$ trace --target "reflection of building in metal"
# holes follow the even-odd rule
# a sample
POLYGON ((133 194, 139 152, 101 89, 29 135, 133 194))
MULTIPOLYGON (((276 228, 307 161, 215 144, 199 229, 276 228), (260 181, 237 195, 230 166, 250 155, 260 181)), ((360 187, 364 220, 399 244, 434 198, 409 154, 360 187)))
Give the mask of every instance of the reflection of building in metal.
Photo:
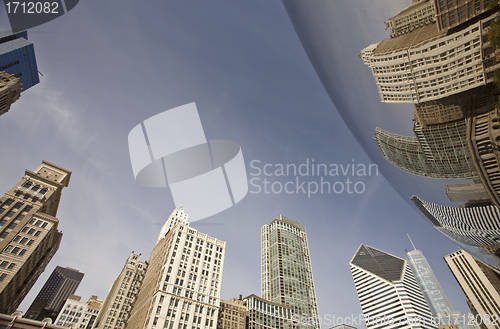
POLYGON ((84 273, 79 272, 78 270, 67 267, 65 268, 57 266, 52 273, 29 308, 26 314, 26 318, 41 320, 48 317, 55 321, 65 302, 70 295, 74 294, 82 279, 83 279, 84 273))
POLYGON ((466 203, 472 200, 490 200, 489 195, 486 191, 484 187, 480 182, 475 181, 479 179, 470 179, 469 183, 459 184, 445 184, 446 194, 452 202, 459 202, 466 203))
POLYGON ((419 124, 415 124, 414 131, 417 137, 407 137, 389 133, 377 127, 376 132, 374 137, 382 153, 387 160, 402 169, 414 174, 428 177, 439 178, 468 178, 476 176, 476 171, 467 146, 466 133, 466 122, 463 120, 457 122, 433 126, 423 126, 419 124))
POLYGON ((21 84, 18 78, 5 72, 0 71, 0 115, 1 115, 9 111, 10 107, 15 101, 19 99, 21 91, 21 84))
POLYGON ((483 67, 483 61, 491 57, 494 52, 484 39, 482 31, 496 15, 492 15, 449 35, 443 31, 439 33, 435 23, 429 24, 398 37, 386 39, 379 43, 371 45, 361 51, 361 58, 372 70, 382 102, 393 103, 419 103, 439 99, 484 85, 492 79, 493 71, 497 68, 496 59, 488 60, 483 67), (483 47, 485 51, 483 58, 482 51, 483 47))
POLYGON ((463 250, 460 250, 449 255, 444 258, 455 278, 459 284, 467 298, 467 303, 471 311, 475 318, 482 321, 481 328, 494 329, 500 329, 500 323, 491 317, 500 315, 500 273, 472 256, 463 250))
POLYGON ((413 328, 410 322, 418 318, 418 328, 437 328, 432 323, 432 314, 412 271, 406 260, 402 259, 368 246, 361 245, 350 262, 350 267, 363 313, 366 319, 365 324, 367 329, 378 328, 413 328))
POLYGON ((500 249, 500 209, 494 205, 471 207, 448 207, 425 201, 413 195, 411 199, 420 211, 429 219, 436 229, 463 248, 475 256, 496 267, 500 268, 499 247, 500 249))
POLYGON ((435 12, 437 19, 438 30, 447 30, 465 22, 483 13, 488 10, 488 0, 433 0, 435 3, 435 12))
POLYGON ((492 201, 495 205, 500 206, 500 170, 499 166, 500 156, 500 116, 495 109, 494 110, 469 118, 469 126, 468 135, 469 133, 470 146, 473 156, 472 158, 478 170, 478 175, 492 201))
POLYGON ((275 303, 252 294, 244 299, 246 306, 247 326, 244 328, 251 329, 258 329, 279 328, 283 329, 302 328, 302 325, 296 326, 292 326, 292 317, 297 321, 307 324, 311 321, 312 322, 317 320, 318 318, 310 319, 312 318, 307 318, 301 322, 301 318, 296 316, 291 307, 279 303, 275 303))
POLYGON ((421 0, 413 3, 413 4, 406 8, 397 15, 389 19, 385 22, 387 27, 386 29, 391 29, 391 37, 396 37, 412 31, 418 28, 435 22, 435 17, 434 0, 421 0))
POLYGON ((415 276, 417 282, 425 298, 433 316, 437 319, 439 325, 443 325, 456 324, 459 329, 469 329, 463 313, 459 312, 455 312, 425 257, 420 250, 414 250, 405 254, 405 257, 415 276))
POLYGON ((100 311, 95 321, 94 329, 119 329, 124 328, 126 322, 130 314, 131 306, 134 303, 145 273, 147 268, 147 263, 139 261, 141 256, 133 253, 128 257, 122 270, 112 285, 106 296, 100 311), (120 313, 115 311, 120 309, 120 313))
MULTIPOLYGON (((265 225, 261 228, 262 270, 261 268, 262 292, 262 297, 272 302, 289 306, 297 316, 318 319, 318 310, 308 245, 306 231, 303 225, 280 214, 277 219, 273 220, 269 225, 265 225)), ((319 322, 309 325, 305 325, 304 328, 319 328, 319 322)))

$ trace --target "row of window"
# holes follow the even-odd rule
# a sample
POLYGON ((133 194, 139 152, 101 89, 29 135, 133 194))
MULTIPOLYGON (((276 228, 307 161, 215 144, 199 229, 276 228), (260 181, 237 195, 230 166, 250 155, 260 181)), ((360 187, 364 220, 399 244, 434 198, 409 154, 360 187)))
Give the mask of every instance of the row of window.
POLYGON ((23 188, 30 189, 30 187, 32 191, 37 192, 41 194, 45 194, 48 190, 48 188, 46 187, 42 187, 40 186, 42 185, 38 184, 33 185, 33 182, 29 181, 26 181, 22 186, 23 188))
POLYGON ((1 260, 0 265, 1 268, 14 269, 16 265, 17 264, 6 261, 2 261, 1 260))
POLYGON ((4 252, 10 252, 10 253, 15 255, 22 256, 26 253, 27 250, 26 249, 22 249, 18 247, 16 247, 12 245, 8 245, 4 250, 4 252))

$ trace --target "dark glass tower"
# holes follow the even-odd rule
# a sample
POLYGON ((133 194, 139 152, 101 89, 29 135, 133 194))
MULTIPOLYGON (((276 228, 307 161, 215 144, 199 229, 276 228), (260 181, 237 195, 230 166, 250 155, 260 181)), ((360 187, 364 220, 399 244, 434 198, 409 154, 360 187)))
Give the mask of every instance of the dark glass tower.
POLYGON ((6 31, 4 32, 0 32, 0 71, 4 71, 18 78, 22 85, 22 91, 26 90, 40 82, 33 44, 27 40, 28 38, 26 31, 16 33, 12 33, 12 31, 6 31))
POLYGON ((75 269, 69 268, 68 267, 64 268, 57 266, 37 296, 28 310, 25 317, 30 319, 43 320, 43 318, 52 318, 53 322, 55 320, 65 302, 70 295, 74 294, 82 279, 84 274, 75 269))

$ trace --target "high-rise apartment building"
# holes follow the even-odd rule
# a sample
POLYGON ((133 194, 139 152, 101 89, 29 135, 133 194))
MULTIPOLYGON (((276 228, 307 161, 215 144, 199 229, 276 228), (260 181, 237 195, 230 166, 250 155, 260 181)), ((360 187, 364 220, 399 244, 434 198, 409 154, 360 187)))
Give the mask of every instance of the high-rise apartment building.
MULTIPOLYGON (((318 319, 318 310, 306 232, 305 226, 280 214, 279 217, 261 228, 261 264, 262 298, 274 303, 281 304, 291 308, 294 314, 303 317, 318 319)), ((319 324, 305 325, 305 328, 319 328, 319 324)))
POLYGON ((295 325, 293 324, 294 314, 295 314, 292 308, 279 303, 272 302, 253 294, 244 298, 246 308, 247 324, 246 329, 281 329, 304 328, 299 322, 308 323, 311 319, 304 320, 300 317, 295 317, 296 321, 295 325))
POLYGON ((144 278, 145 273, 147 269, 147 262, 140 262, 141 254, 137 255, 133 251, 126 261, 124 266, 119 275, 112 285, 104 301, 93 328, 98 329, 120 329, 124 328, 127 320, 130 315, 130 311, 139 291, 139 288, 144 278))
POLYGON ((221 299, 220 304, 218 321, 217 325, 217 329, 245 329, 246 323, 246 303, 242 300, 240 294, 240 299, 233 298, 227 301, 221 299))
POLYGON ((21 91, 21 84, 19 79, 12 75, 5 72, 0 71, 0 115, 1 115, 9 111, 10 107, 15 101, 19 99, 21 91))
POLYGON ((489 264, 500 269, 500 209, 492 205, 469 207, 448 207, 425 201, 415 196, 410 199, 428 220, 429 219, 436 229, 462 248, 489 264))
POLYGON ((456 324, 459 329, 470 329, 467 325, 469 321, 465 318, 463 313, 454 311, 452 306, 445 294, 426 258, 420 250, 414 250, 405 254, 405 257, 425 298, 433 316, 440 329, 442 329, 443 326, 456 324))
POLYGON ((87 302, 81 301, 81 296, 70 295, 63 306, 58 316, 55 321, 55 324, 66 328, 83 329, 91 329, 102 305, 102 301, 97 300, 97 296, 92 295, 87 302))
POLYGON ((27 170, 21 180, 8 191, 0 200, 0 313, 11 314, 15 311, 54 255, 58 248, 62 237, 61 233, 57 231, 58 219, 55 218, 61 196, 62 189, 68 186, 72 172, 44 160, 35 172, 27 170))
POLYGON ((500 324, 497 320, 500 313, 500 273, 496 270, 478 260, 463 250, 460 250, 449 255, 444 258, 455 278, 459 284, 467 298, 467 303, 473 314, 482 328, 492 329, 496 329, 500 328, 500 324))
POLYGON ((55 321, 64 304, 70 295, 74 294, 82 279, 83 279, 84 273, 79 272, 78 270, 67 267, 65 268, 57 266, 52 273, 29 308, 25 316, 27 318, 41 320, 48 317, 55 321))
POLYGON ((24 91, 39 83, 38 71, 33 44, 26 39, 28 39, 27 32, 23 31, 15 33, 11 31, 0 32, 0 70, 12 75, 19 79, 22 85, 22 91, 24 91))
POLYGON ((434 325, 431 312, 412 271, 406 260, 400 258, 368 246, 361 245, 350 262, 350 267, 364 316, 367 329, 383 328, 387 329, 398 328, 438 328, 434 325))
POLYGON ((226 243, 202 233, 190 227, 187 221, 187 215, 182 207, 173 211, 162 229, 157 242, 148 261, 148 268, 126 325, 126 329, 149 329, 155 327, 171 329, 185 328, 194 329, 216 329, 220 302, 220 292, 224 261, 226 243))

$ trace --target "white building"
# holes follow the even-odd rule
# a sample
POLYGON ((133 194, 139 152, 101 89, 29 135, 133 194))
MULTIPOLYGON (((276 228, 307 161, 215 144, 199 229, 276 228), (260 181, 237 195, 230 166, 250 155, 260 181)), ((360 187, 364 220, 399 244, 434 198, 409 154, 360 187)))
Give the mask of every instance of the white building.
POLYGON ((85 329, 91 329, 93 324, 102 305, 102 301, 97 300, 97 296, 91 296, 87 302, 80 301, 81 297, 79 296, 71 295, 66 301, 62 309, 55 321, 55 324, 66 328, 85 329))
POLYGON ((220 302, 220 292, 223 270, 226 243, 202 233, 190 227, 187 221, 188 216, 182 207, 174 210, 163 227, 157 242, 148 261, 148 267, 138 295, 131 311, 130 317, 127 323, 127 328, 139 329, 154 328, 181 329, 205 329, 216 328, 220 302))
POLYGON ((432 314, 423 295, 412 271, 406 260, 402 259, 368 246, 361 245, 352 259, 350 265, 351 270, 365 320, 366 329, 377 329, 382 328, 386 329, 399 328, 403 329, 416 328, 422 329, 437 328, 433 323, 432 314))

